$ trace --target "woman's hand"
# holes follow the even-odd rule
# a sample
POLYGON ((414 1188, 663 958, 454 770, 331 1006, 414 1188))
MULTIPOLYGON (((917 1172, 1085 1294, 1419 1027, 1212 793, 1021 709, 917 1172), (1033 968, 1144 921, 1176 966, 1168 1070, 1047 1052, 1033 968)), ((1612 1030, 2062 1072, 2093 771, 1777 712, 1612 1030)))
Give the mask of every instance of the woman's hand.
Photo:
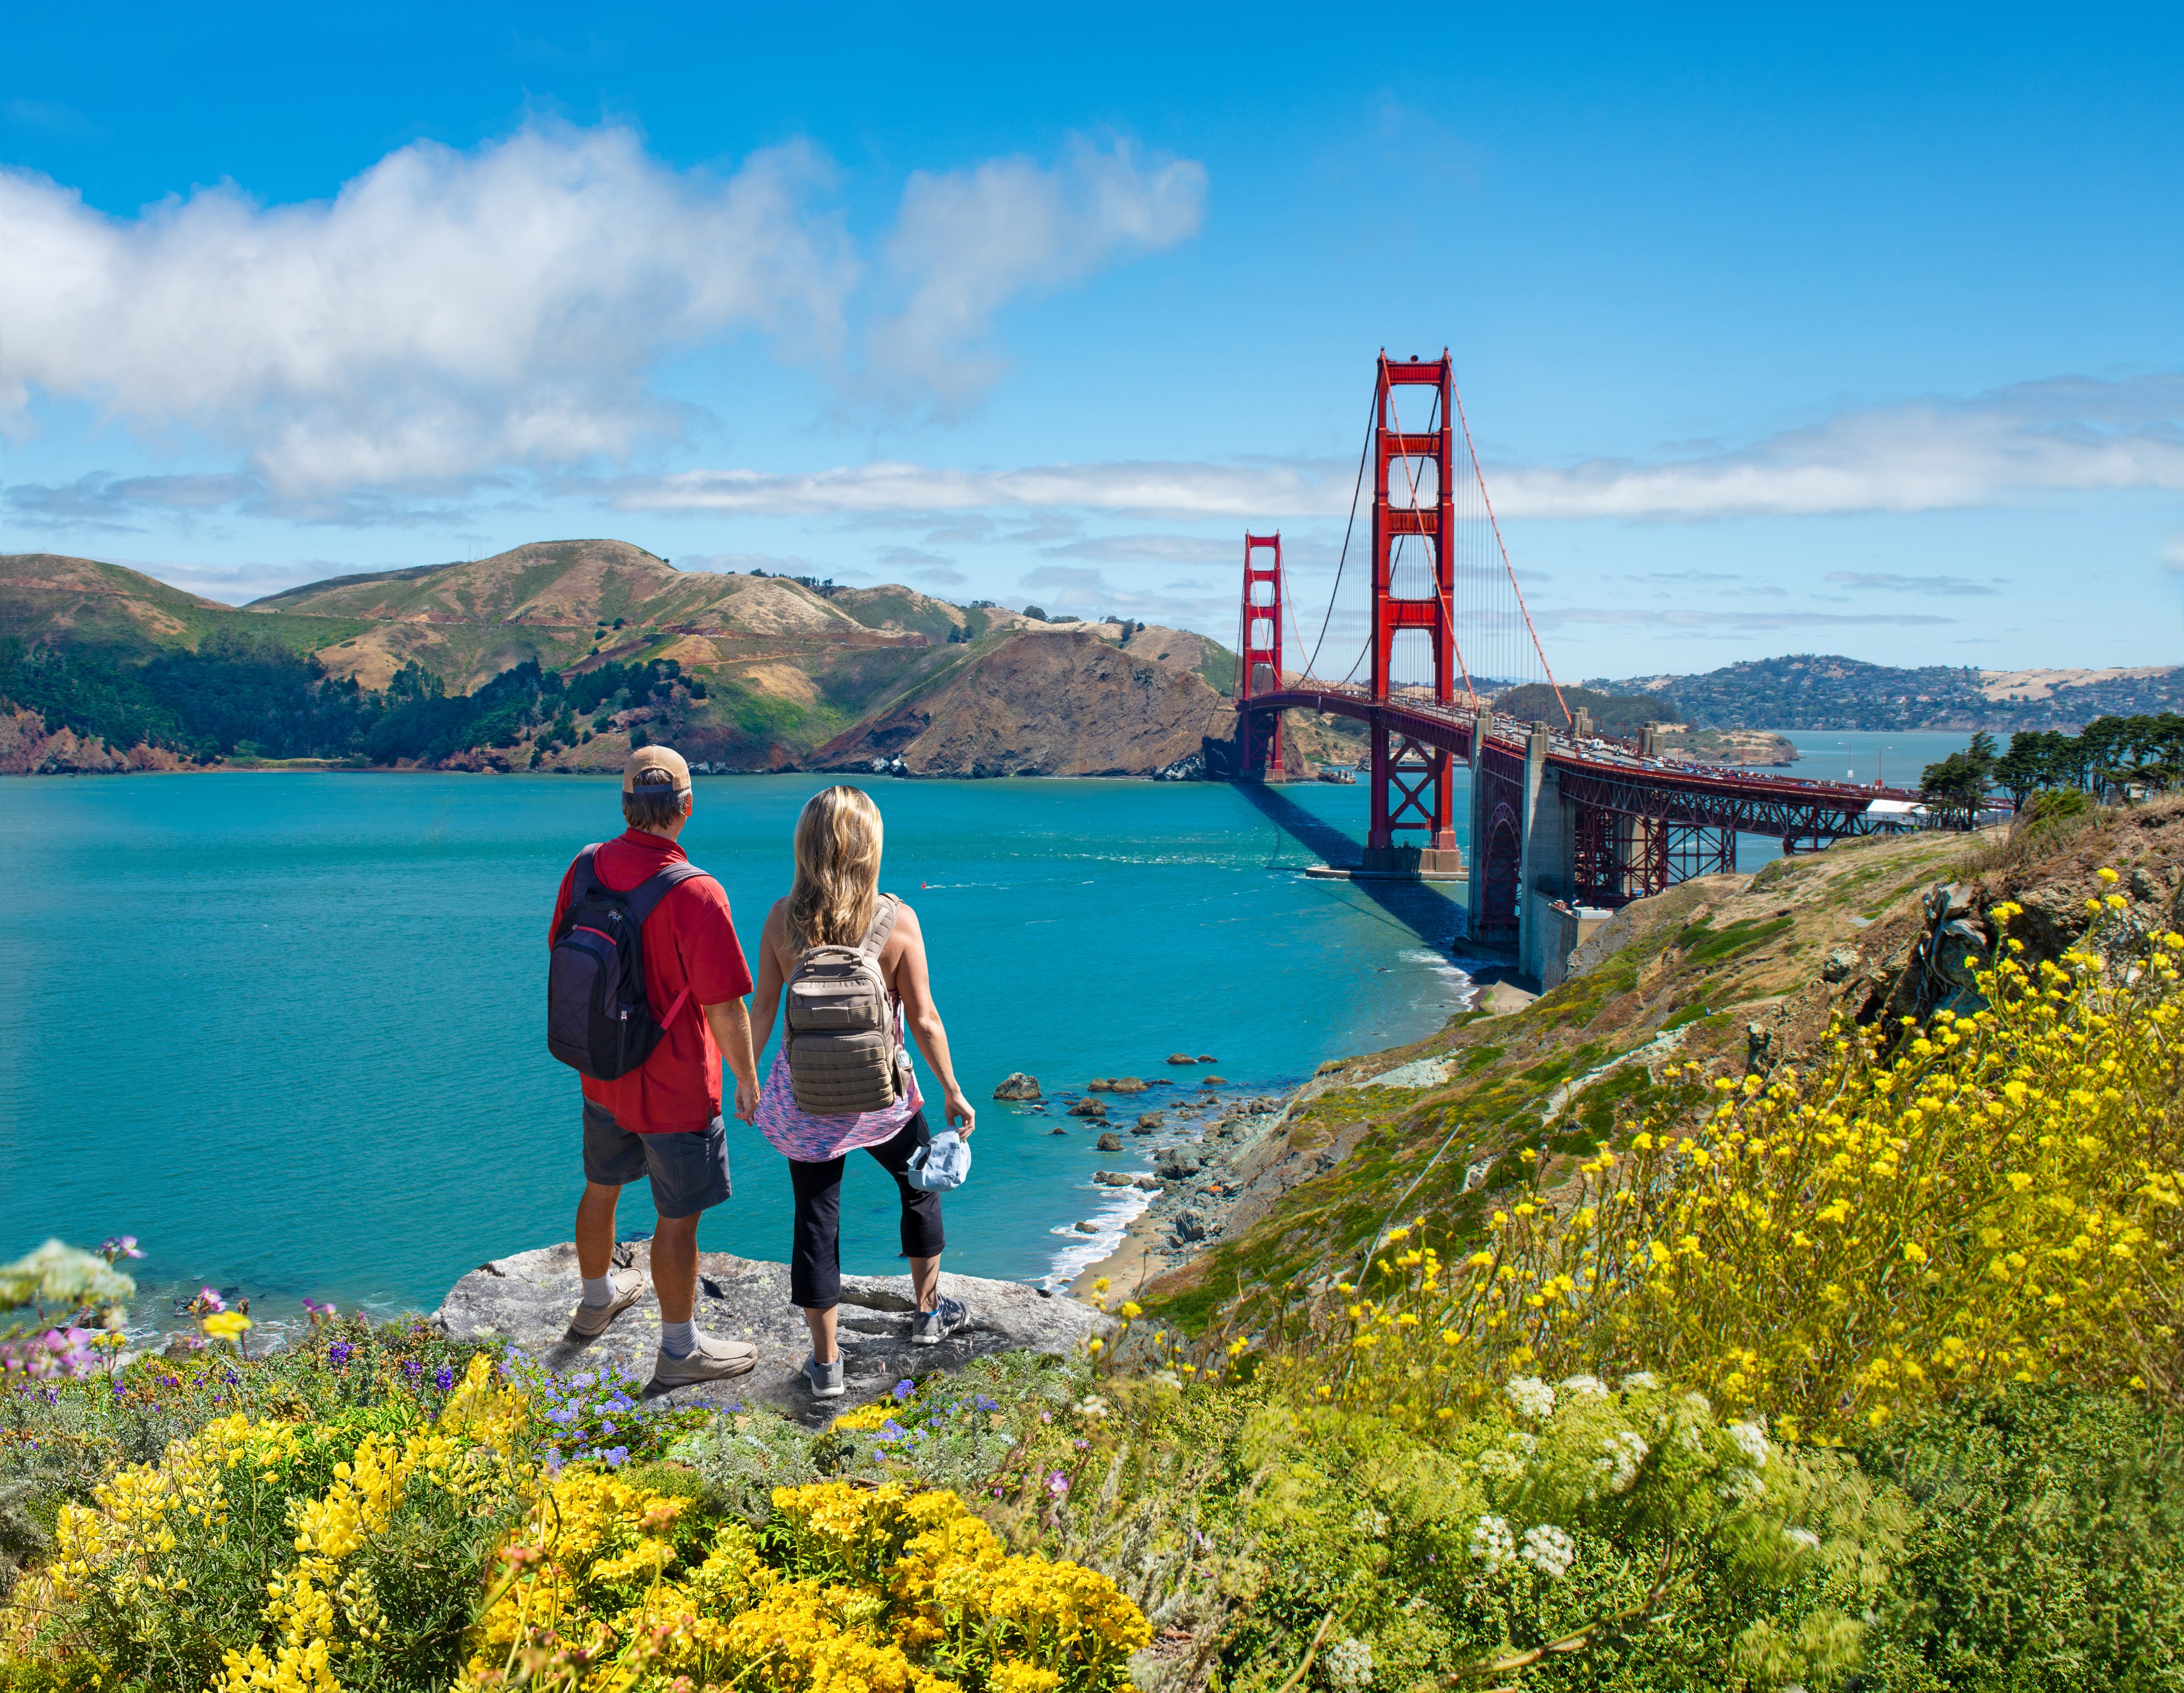
POLYGON ((954 1128, 960 1122, 960 1133, 967 1141, 975 1129, 975 1112, 959 1087, 950 1086, 945 1090, 944 1119, 950 1127, 954 1128))

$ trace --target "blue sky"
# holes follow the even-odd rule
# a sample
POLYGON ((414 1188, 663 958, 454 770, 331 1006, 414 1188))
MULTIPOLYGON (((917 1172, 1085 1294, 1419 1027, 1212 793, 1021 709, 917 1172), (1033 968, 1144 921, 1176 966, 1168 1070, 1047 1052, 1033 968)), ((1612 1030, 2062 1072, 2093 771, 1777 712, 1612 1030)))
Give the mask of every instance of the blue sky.
POLYGON ((1233 632, 1242 529, 1280 527, 1301 605, 1323 604, 1340 543, 1375 353, 1452 352, 1489 482, 1555 667, 1566 677, 1683 671, 1791 650, 1997 667, 2184 662, 2184 26, 2175 9, 1588 12, 1453 11, 1365 29, 1342 10, 959 9, 391 7, 343 16, 239 6, 18 17, 0 87, 0 547, 106 557, 229 600, 336 572, 444 560, 563 535, 617 535, 691 566, 779 569, 1233 632))

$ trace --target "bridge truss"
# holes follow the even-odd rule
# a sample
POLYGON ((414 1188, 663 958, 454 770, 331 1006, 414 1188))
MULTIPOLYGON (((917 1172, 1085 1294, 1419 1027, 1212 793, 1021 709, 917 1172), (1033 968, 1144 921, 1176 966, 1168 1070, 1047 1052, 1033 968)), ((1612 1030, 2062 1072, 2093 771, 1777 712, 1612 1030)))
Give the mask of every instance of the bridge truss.
MULTIPOLYGON (((1694 877, 1734 869, 1739 833, 1780 839, 1784 853, 1817 850, 1837 838, 1912 824, 1907 806, 1874 810, 1875 801, 1914 802, 1914 793, 1663 763, 1643 747, 1598 738, 1563 699, 1502 543, 1446 349, 1437 360, 1379 359, 1368 439, 1359 468, 1373 467, 1366 636, 1348 676, 1331 682, 1315 673, 1334 605, 1307 656, 1275 537, 1247 536, 1237 694, 1243 775, 1248 779, 1284 775, 1279 713, 1294 708, 1350 717, 1367 725, 1370 815, 1363 868, 1368 873, 1460 872, 1453 814, 1454 766, 1468 762, 1472 784, 1472 920, 1475 933, 1518 926, 1528 858, 1536 860, 1537 805, 1548 772, 1569 830, 1552 878, 1575 904, 1613 907, 1694 877), (1284 621, 1295 635, 1296 670, 1284 668, 1284 621)), ((1347 537, 1332 595, 1339 596, 1350 549, 1347 537)))

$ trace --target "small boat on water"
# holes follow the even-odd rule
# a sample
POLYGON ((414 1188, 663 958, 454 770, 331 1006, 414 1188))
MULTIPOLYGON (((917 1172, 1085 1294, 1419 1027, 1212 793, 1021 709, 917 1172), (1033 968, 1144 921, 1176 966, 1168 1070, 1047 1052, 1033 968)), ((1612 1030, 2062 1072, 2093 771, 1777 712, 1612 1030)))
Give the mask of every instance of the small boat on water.
POLYGON ((1357 779, 1354 769, 1345 767, 1322 766, 1317 771, 1317 779, 1321 782, 1354 786, 1357 779))

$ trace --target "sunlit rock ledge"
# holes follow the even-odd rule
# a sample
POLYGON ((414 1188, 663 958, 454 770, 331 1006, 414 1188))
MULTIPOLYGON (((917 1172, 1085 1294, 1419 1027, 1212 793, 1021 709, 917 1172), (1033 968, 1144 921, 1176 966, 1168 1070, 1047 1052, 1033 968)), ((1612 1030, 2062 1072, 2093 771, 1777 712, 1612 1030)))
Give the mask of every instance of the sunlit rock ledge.
MULTIPOLYGON (((960 1368, 976 1356, 1014 1350, 1067 1356, 1113 1323, 1089 1305, 1024 1284, 944 1273, 940 1292, 965 1304, 971 1317, 967 1328, 934 1346, 913 1346, 910 1338, 914 1306, 908 1277, 843 1276, 838 1333, 849 1392, 844 1400, 822 1403, 810 1398, 800 1372, 810 1349, 802 1315, 789 1303, 786 1264, 701 1252, 695 1317, 702 1331, 756 1345, 757 1367, 744 1377, 677 1389, 666 1398, 674 1404, 722 1406, 766 1404, 813 1424, 909 1377, 960 1368)), ((615 1261, 648 1275, 646 1295, 595 1340, 570 1335, 567 1324, 581 1289, 573 1243, 566 1242, 494 1260, 463 1277, 448 1292, 432 1321, 454 1339, 504 1339, 556 1373, 621 1369, 648 1383, 659 1340, 660 1310, 649 1283, 649 1240, 618 1245, 615 1261)))

